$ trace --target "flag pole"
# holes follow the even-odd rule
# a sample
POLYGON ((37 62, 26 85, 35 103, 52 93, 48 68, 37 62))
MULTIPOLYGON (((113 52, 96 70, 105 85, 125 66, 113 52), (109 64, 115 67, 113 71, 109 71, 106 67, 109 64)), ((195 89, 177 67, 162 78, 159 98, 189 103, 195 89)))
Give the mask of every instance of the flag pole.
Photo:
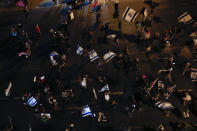
POLYGON ((11 119, 11 118, 12 117, 8 116, 11 127, 11 129, 13 129, 13 125, 11 119))

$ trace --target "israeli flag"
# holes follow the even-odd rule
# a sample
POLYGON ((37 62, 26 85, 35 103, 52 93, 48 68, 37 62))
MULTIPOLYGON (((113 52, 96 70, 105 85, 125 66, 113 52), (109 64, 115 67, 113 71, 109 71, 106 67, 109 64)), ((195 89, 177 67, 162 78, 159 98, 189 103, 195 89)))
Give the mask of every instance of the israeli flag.
POLYGON ((190 76, 192 81, 193 82, 197 82, 197 69, 193 68, 191 68, 190 76))
POLYGON ((113 35, 108 35, 107 38, 114 39, 116 36, 116 34, 111 34, 113 35))
POLYGON ((91 62, 92 62, 97 59, 99 58, 99 57, 95 51, 93 49, 90 53, 89 51, 89 57, 91 62))
POLYGON ((191 16, 188 12, 184 12, 181 16, 178 17, 178 22, 181 22, 185 24, 188 24, 194 21, 191 16))
POLYGON ((84 49, 80 46, 78 44, 76 54, 81 55, 83 54, 84 49))
POLYGON ((107 83, 103 88, 102 86, 102 88, 99 92, 109 91, 109 87, 107 83))
POLYGON ((37 103, 37 101, 32 95, 31 99, 30 97, 27 103, 27 104, 31 106, 35 106, 37 103))
POLYGON ((48 113, 41 113, 41 115, 40 113, 41 117, 51 119, 51 115, 48 113))
POLYGON ((137 13, 136 11, 131 8, 127 7, 127 8, 124 13, 123 16, 124 19, 129 22, 133 22, 138 14, 137 13))
POLYGON ((54 51, 49 55, 50 57, 50 59, 53 66, 58 64, 54 58, 54 56, 60 55, 56 52, 54 51))
POLYGON ((155 104, 158 108, 165 109, 163 110, 168 109, 173 109, 174 108, 170 102, 167 102, 159 101, 155 104))
POLYGON ((112 53, 114 52, 109 51, 108 53, 103 56, 103 59, 107 62, 108 62, 118 54, 112 53))
POLYGON ((93 115, 88 105, 87 105, 83 107, 82 112, 82 117, 92 116, 93 115))

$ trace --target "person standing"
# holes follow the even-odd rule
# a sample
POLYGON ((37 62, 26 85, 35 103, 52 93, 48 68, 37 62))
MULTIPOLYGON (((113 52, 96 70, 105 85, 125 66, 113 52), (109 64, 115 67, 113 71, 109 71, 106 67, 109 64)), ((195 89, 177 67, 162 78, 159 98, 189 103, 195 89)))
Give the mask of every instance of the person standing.
POLYGON ((191 101, 191 97, 187 91, 185 94, 185 97, 183 97, 183 103, 186 108, 190 103, 191 101))
POLYGON ((26 19, 27 17, 28 19, 29 14, 29 10, 27 6, 27 4, 24 9, 26 19))
POLYGON ((101 16, 99 12, 96 12, 96 23, 99 23, 100 16, 101 16))
POLYGON ((121 34, 122 25, 122 22, 120 21, 118 23, 118 27, 121 34))
POLYGON ((28 0, 24 0, 25 7, 26 6, 28 5, 28 0))
POLYGON ((38 24, 35 25, 35 30, 38 35, 42 35, 41 34, 40 28, 38 24))

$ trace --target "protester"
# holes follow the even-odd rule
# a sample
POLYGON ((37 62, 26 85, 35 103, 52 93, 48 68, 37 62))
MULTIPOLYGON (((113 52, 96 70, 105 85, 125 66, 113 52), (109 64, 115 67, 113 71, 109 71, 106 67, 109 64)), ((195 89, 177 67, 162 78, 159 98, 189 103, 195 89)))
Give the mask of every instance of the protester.
MULTIPOLYGON (((59 22, 57 27, 50 27, 48 30, 49 39, 48 46, 43 46, 46 50, 47 54, 40 54, 35 51, 34 40, 30 40, 31 37, 29 32, 25 32, 24 24, 19 24, 11 29, 11 37, 16 38, 20 38, 19 41, 21 48, 18 56, 25 56, 28 60, 33 57, 43 57, 47 56, 50 66, 49 70, 46 69, 46 74, 40 73, 34 77, 33 84, 33 89, 22 97, 23 105, 28 105, 33 108, 34 113, 36 117, 41 119, 46 122, 51 119, 50 112, 53 115, 57 115, 59 110, 64 109, 72 105, 80 106, 83 105, 82 118, 87 116, 94 122, 94 111, 98 112, 96 122, 100 128, 104 128, 108 121, 107 117, 112 108, 114 113, 120 111, 128 115, 128 118, 133 119, 138 111, 144 111, 141 109, 145 106, 153 108, 161 108, 166 117, 171 117, 171 110, 175 108, 171 103, 169 97, 174 93, 176 85, 174 81, 175 60, 176 57, 167 57, 170 55, 166 55, 167 58, 159 58, 154 55, 155 59, 161 59, 166 62, 159 61, 154 68, 151 54, 153 53, 162 54, 163 48, 168 47, 172 47, 176 42, 175 37, 178 32, 177 29, 179 27, 168 26, 165 33, 159 32, 152 32, 151 25, 153 14, 150 14, 150 17, 146 18, 146 6, 141 13, 141 21, 136 22, 136 34, 130 40, 130 35, 128 41, 135 43, 141 43, 136 46, 141 46, 144 51, 141 54, 140 50, 134 48, 140 55, 136 54, 133 56, 133 52, 129 52, 129 46, 124 41, 128 35, 122 33, 122 22, 118 19, 118 28, 120 33, 114 31, 109 22, 104 22, 103 30, 98 33, 104 34, 104 41, 100 41, 108 48, 103 48, 101 44, 99 46, 102 48, 95 48, 94 39, 91 38, 97 37, 97 29, 91 26, 91 27, 87 29, 83 26, 82 37, 81 41, 72 37, 72 31, 75 26, 74 10, 67 11, 63 21, 59 22), (123 96, 120 100, 126 101, 126 106, 124 105, 112 94, 115 89, 120 85, 123 91, 123 96), (144 72, 144 61, 148 59, 151 67, 154 71, 149 74, 149 73, 144 72), (137 87, 134 89, 128 89, 127 86, 132 86, 137 87), (146 54, 147 58, 142 57, 141 55, 146 54), (111 40, 106 41, 106 38, 110 38, 111 40), (133 97, 128 97, 131 93, 133 97), (33 56, 32 57, 32 53, 37 55, 33 56), (159 69, 159 73, 157 74, 158 69, 159 69), (123 79, 128 77, 128 79, 123 79), (99 112, 94 110, 99 110, 99 112)), ((192 114, 187 106, 191 103, 192 97, 187 91, 182 99, 184 107, 186 107, 183 113, 184 119, 188 119, 192 114)), ((101 7, 101 3, 94 2, 91 9, 96 15, 96 24, 97 26, 100 22, 101 15, 99 11, 101 7)), ((182 75, 190 77, 191 71, 191 62, 186 62, 182 75)), ((39 36, 39 38, 43 37, 39 24, 35 24, 36 37, 39 36)), ((84 1, 71 1, 71 6, 85 6, 84 1)), ((118 17, 119 11, 119 3, 117 0, 114 4, 114 14, 118 17)), ((75 131, 75 124, 73 123, 66 126, 66 131, 75 131)), ((27 0, 25 0, 25 8, 24 8, 26 19, 29 15, 29 10, 27 4, 27 0)), ((157 129, 159 131, 165 131, 164 124, 160 124, 157 129)), ((76 112, 71 109, 71 115, 74 116, 76 112)), ((60 1, 56 0, 58 6, 60 1)), ((79 114, 78 110, 76 114, 79 114)))
POLYGON ((37 24, 35 24, 35 32, 40 36, 41 35, 41 31, 39 25, 37 24))
POLYGON ((191 101, 191 97, 187 91, 185 94, 185 97, 183 97, 183 103, 186 108, 190 103, 191 101))

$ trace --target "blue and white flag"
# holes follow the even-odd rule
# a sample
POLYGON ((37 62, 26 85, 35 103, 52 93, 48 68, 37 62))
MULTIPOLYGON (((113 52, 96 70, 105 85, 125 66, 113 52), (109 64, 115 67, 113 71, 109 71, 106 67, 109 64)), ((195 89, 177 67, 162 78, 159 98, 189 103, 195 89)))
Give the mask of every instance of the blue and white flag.
POLYGON ((191 68, 191 72, 190 75, 192 82, 197 82, 197 69, 193 68, 191 68))
POLYGON ((37 103, 37 101, 32 95, 31 99, 30 97, 27 103, 27 104, 31 106, 35 106, 37 103))
POLYGON ((181 22, 185 24, 188 24, 194 21, 191 16, 188 12, 184 12, 181 16, 178 17, 178 22, 181 22))
POLYGON ((90 53, 89 51, 89 57, 91 62, 92 62, 97 59, 99 58, 99 57, 95 51, 93 49, 90 53))
POLYGON ((109 51, 108 53, 103 56, 103 59, 107 62, 108 62, 117 55, 118 54, 116 54, 113 52, 109 51))
POLYGON ((54 58, 54 56, 60 55, 56 52, 54 51, 49 55, 50 57, 51 63, 53 66, 58 64, 54 58))
POLYGON ((172 104, 169 102, 158 101, 158 102, 154 104, 157 106, 157 107, 165 110, 166 109, 173 109, 174 108, 172 104))
POLYGON ((107 83, 103 88, 102 86, 102 88, 99 92, 109 91, 109 87, 107 83))
POLYGON ((87 105, 83 107, 82 112, 82 117, 92 116, 93 115, 88 105, 87 105))
POLYGON ((84 49, 80 46, 78 44, 76 54, 81 55, 83 54, 84 49))
POLYGON ((112 39, 114 39, 116 36, 116 34, 110 34, 112 35, 108 35, 107 38, 112 39))
POLYGON ((127 7, 127 8, 124 13, 123 16, 124 19, 129 22, 133 22, 138 14, 136 11, 131 8, 127 7))

